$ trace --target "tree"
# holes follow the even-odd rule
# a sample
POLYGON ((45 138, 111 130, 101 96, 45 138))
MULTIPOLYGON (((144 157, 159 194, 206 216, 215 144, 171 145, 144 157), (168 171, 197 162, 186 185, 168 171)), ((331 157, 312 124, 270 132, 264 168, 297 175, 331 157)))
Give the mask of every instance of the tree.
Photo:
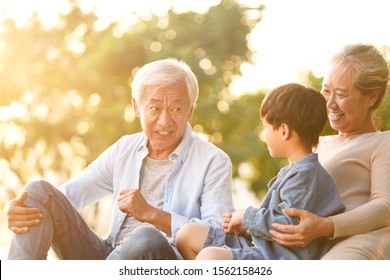
POLYGON ((240 163, 243 153, 237 153, 233 147, 238 141, 237 126, 248 132, 250 124, 244 119, 235 120, 233 127, 226 111, 232 105, 232 110, 246 111, 230 97, 228 86, 234 76, 239 74, 241 63, 250 60, 251 52, 248 48, 246 38, 252 28, 260 19, 260 12, 254 19, 247 15, 250 10, 261 12, 262 6, 252 9, 242 6, 231 0, 223 0, 219 5, 211 7, 205 15, 192 12, 178 14, 170 11, 164 16, 138 17, 137 23, 119 31, 120 23, 113 23, 103 30, 98 30, 94 27, 98 19, 93 13, 83 13, 76 1, 70 1, 73 9, 67 14, 61 16, 61 24, 45 30, 35 14, 23 28, 15 25, 12 19, 6 19, 1 23, 0 74, 0 121, 0 162, 1 168, 0 187, 3 191, 0 200, 4 202, 14 197, 25 183, 33 178, 42 177, 56 184, 60 184, 77 173, 122 135, 141 130, 131 107, 131 97, 129 85, 136 70, 145 63, 165 57, 175 57, 186 61, 198 76, 201 92, 196 111, 191 122, 195 129, 200 132, 233 155, 233 162, 240 163))

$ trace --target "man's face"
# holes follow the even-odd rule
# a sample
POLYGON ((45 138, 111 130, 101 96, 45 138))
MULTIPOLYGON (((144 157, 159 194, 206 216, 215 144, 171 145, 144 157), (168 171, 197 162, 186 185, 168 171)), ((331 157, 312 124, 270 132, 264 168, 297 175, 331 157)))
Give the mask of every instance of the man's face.
POLYGON ((161 87, 154 86, 146 87, 142 93, 138 104, 133 100, 134 107, 136 114, 140 119, 141 125, 149 140, 148 144, 149 156, 156 159, 166 159, 180 143, 188 121, 192 116, 193 108, 190 104, 186 87, 182 85, 173 85, 161 87))

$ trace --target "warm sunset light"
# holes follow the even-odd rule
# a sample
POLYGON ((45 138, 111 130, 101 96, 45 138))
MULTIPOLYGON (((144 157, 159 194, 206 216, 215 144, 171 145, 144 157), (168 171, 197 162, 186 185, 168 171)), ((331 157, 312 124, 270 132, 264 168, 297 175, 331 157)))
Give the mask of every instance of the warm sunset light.
MULTIPOLYGON (((390 62, 390 0, 380 0, 0 0, 0 259, 6 259, 12 237, 6 219, 6 203, 18 196, 26 183, 36 179, 45 179, 57 187, 77 175, 86 176, 86 181, 71 181, 87 187, 63 192, 65 197, 71 193, 78 197, 80 189, 85 191, 78 202, 63 203, 77 215, 76 204, 89 204, 80 213, 87 225, 83 229, 95 231, 99 237, 107 235, 115 220, 124 233, 119 241, 113 240, 112 248, 123 242, 122 238, 134 230, 132 221, 150 222, 119 206, 118 187, 141 189, 141 178, 135 183, 126 177, 118 177, 118 164, 131 175, 136 171, 148 175, 142 186, 149 184, 146 194, 150 195, 157 185, 161 192, 151 199, 158 206, 149 207, 149 199, 137 209, 160 210, 167 205, 165 180, 178 181, 175 176, 190 165, 197 167, 190 176, 199 176, 199 192, 195 189, 198 215, 202 215, 205 207, 202 199, 211 193, 220 194, 222 189, 205 188, 206 183, 212 185, 227 174, 229 178, 219 185, 233 188, 233 204, 231 192, 227 192, 225 209, 243 208, 260 204, 282 168, 308 155, 319 156, 320 144, 316 144, 320 130, 303 124, 301 131, 318 131, 307 144, 284 122, 281 131, 260 119, 259 109, 266 95, 272 88, 289 83, 301 83, 319 91, 331 57, 345 45, 363 43, 374 45, 390 62), (195 75, 186 78, 195 82, 185 88, 182 81, 154 88, 154 84, 140 87, 151 89, 149 103, 174 104, 162 114, 157 105, 143 105, 145 92, 138 101, 132 82, 145 64, 166 58, 175 58, 188 64, 195 75), (208 141, 205 145, 221 153, 219 167, 199 175, 198 169, 210 164, 200 156, 213 154, 213 150, 198 149, 189 164, 183 166, 188 155, 173 155, 183 138, 193 143, 208 141), (301 152, 289 157, 284 154, 292 145, 273 156, 267 137, 272 138, 278 148, 291 138, 301 152), (160 113, 172 122, 163 129, 144 128, 157 120, 160 113), (199 85, 199 98, 189 105, 195 98, 184 95, 197 81, 199 85), (135 153, 127 155, 134 150, 143 151, 138 168, 130 167, 135 153), (143 141, 138 148, 124 135, 137 135, 143 141), (112 217, 113 205, 122 218, 112 217), (206 173, 213 173, 214 177, 202 180, 206 173), (154 184, 149 182, 161 176, 165 178, 154 184), (151 172, 144 171, 150 166, 158 166, 151 172), (118 222, 131 221, 124 226, 118 222)), ((332 110, 329 105, 335 96, 322 98, 327 92, 321 94, 310 88, 309 94, 317 98, 319 117, 322 130, 320 139, 328 139, 324 135, 339 137, 345 134, 337 127, 346 127, 359 132, 347 117, 356 103, 332 110)), ((326 223, 328 232, 293 245, 300 248, 319 238, 329 241, 336 231, 346 231, 345 235, 334 237, 350 238, 355 225, 338 228, 327 213, 315 220, 319 223, 326 223)), ((174 226, 181 227, 185 219, 202 221, 203 217, 187 217, 172 212, 160 217, 164 223, 164 237, 175 237, 174 226)), ((378 110, 378 128, 370 123, 364 127, 372 134, 390 129, 389 95, 378 110)), ((357 190, 361 200, 372 201, 374 192, 357 190)), ((383 227, 383 221, 372 225, 369 231, 383 227)), ((382 73, 387 73, 383 57, 379 55, 382 67, 382 73)), ((300 98, 298 106, 290 111, 303 112, 300 98)), ((285 109, 287 102, 276 107, 274 102, 268 107, 285 109)), ((158 217, 152 210, 142 217, 158 217)), ((384 86, 380 85, 373 92, 382 94, 384 86)), ((371 163, 361 169, 370 174, 371 163)), ((250 231, 236 225, 242 235, 250 231)), ((56 188, 49 188, 59 197, 63 197, 56 188)), ((265 236, 271 244, 278 238, 265 236)), ((191 207, 187 199, 180 207, 191 207)), ((57 259, 51 250, 48 259, 57 259)), ((21 209, 28 204, 14 203, 21 209)), ((182 75, 169 69, 177 78, 182 75)), ((356 95, 363 88, 357 86, 356 95)), ((377 206, 386 208, 387 202, 377 206)), ((352 120, 359 119, 354 113, 352 120)), ((285 209, 281 216, 287 216, 285 209)))

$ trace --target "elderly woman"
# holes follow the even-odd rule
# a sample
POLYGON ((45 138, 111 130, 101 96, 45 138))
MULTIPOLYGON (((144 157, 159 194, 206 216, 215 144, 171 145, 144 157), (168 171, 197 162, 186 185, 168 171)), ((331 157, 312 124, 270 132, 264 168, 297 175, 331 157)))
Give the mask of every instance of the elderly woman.
POLYGON ((320 217, 310 212, 298 209, 286 209, 284 213, 301 219, 299 225, 288 225, 274 224, 271 233, 275 241, 288 246, 304 246, 316 238, 325 236, 333 240, 334 246, 322 259, 390 259, 390 135, 390 131, 380 131, 375 127, 372 116, 374 110, 378 108, 381 103, 386 92, 389 76, 389 65, 377 49, 369 45, 358 44, 344 47, 334 58, 328 72, 324 78, 321 92, 327 100, 328 116, 332 128, 338 131, 337 135, 322 137, 316 151, 319 156, 319 160, 332 176, 338 187, 342 200, 346 207, 346 212, 328 217, 320 217))

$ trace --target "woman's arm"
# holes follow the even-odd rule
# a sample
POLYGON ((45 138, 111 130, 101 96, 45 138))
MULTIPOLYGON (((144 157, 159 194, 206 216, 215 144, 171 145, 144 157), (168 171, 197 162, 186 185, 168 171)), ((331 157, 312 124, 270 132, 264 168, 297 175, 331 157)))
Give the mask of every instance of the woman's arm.
POLYGON ((288 246, 303 246, 316 238, 324 236, 331 238, 344 237, 367 232, 378 229, 383 227, 390 226, 390 152, 388 144, 390 141, 390 132, 384 132, 376 137, 381 137, 379 141, 370 142, 371 145, 364 144, 359 142, 357 147, 343 151, 343 153, 332 156, 332 160, 328 160, 328 169, 333 176, 339 188, 346 190, 356 189, 363 193, 370 190, 370 192, 367 202, 358 206, 350 205, 346 205, 348 210, 343 213, 326 218, 319 217, 307 211, 295 209, 286 209, 286 214, 300 218, 300 224, 293 226, 286 226, 278 224, 273 224, 273 228, 270 232, 275 241, 288 246), (370 177, 365 180, 359 177, 364 176, 364 172, 360 172, 361 161, 370 168, 368 173, 370 177), (350 158, 347 162, 350 165, 339 165, 346 158, 350 158), (367 160, 362 156, 362 153, 366 153, 367 160), (346 177, 345 174, 350 174, 353 178, 346 177), (368 182, 369 185, 362 185, 362 182, 368 182), (355 162, 360 163, 355 166, 355 162))
POLYGON ((296 217, 300 220, 299 224, 295 225, 286 225, 274 223, 272 226, 273 228, 269 231, 274 241, 286 246, 298 246, 303 247, 309 244, 313 240, 319 237, 332 237, 334 232, 334 226, 332 218, 324 218, 314 214, 308 211, 294 208, 287 208, 289 209, 284 209, 284 213, 290 216, 296 217))

